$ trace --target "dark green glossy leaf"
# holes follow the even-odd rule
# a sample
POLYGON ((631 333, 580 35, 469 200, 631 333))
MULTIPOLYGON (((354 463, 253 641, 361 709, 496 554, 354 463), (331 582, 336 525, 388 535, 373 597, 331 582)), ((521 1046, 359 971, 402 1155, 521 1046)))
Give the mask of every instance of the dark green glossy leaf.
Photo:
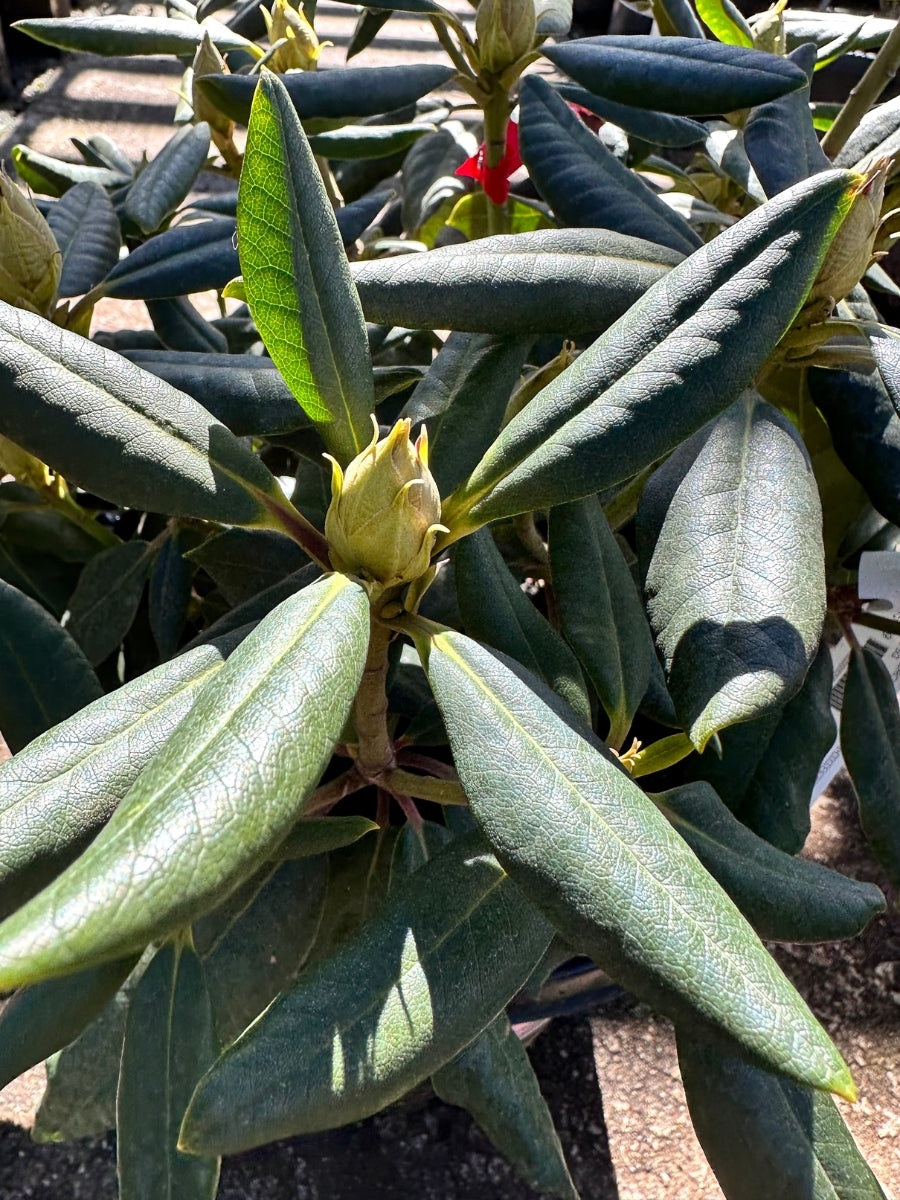
POLYGON ((164 500, 168 514, 215 520, 230 524, 265 525, 273 523, 269 513, 286 507, 281 488, 259 459, 192 399, 114 353, 27 312, 0 303, 0 431, 63 474, 64 478, 119 504, 153 511, 164 500))
POLYGON ((379 828, 376 823, 363 816, 331 816, 323 818, 302 819, 275 852, 277 859, 303 859, 330 852, 354 844, 370 832, 374 832, 379 828))
POLYGON ((498 431, 513 389, 518 385, 530 339, 454 333, 447 340, 427 372, 403 408, 401 415, 410 418, 414 425, 425 423, 428 430, 430 468, 442 495, 447 495, 466 478, 498 431))
POLYGON ((510 656, 534 673, 559 695, 587 725, 591 724, 590 703, 579 664, 564 640, 539 612, 513 576, 496 546, 489 530, 484 529, 466 538, 457 545, 454 555, 454 570, 458 601, 465 628, 470 635, 510 656))
POLYGON ((762 718, 731 727, 719 734, 721 758, 713 745, 701 756, 692 758, 688 765, 694 777, 706 779, 746 827, 790 855, 800 851, 810 831, 810 806, 815 781, 821 762, 834 743, 837 731, 831 710, 832 670, 830 650, 822 645, 800 690, 784 707, 762 718))
POLYGON ((527 76, 521 87, 519 131, 521 156, 537 189, 563 223, 577 227, 600 227, 643 239, 688 255, 702 244, 701 239, 671 207, 662 202, 647 184, 615 158, 540 76, 527 76))
POLYGON ((0 579, 0 731, 14 754, 43 732, 102 695, 102 688, 88 661, 72 637, 41 605, 0 579))
POLYGON ((688 784, 653 796, 654 800, 713 877, 731 897, 762 939, 789 942, 813 942, 830 941, 857 936, 875 916, 885 911, 884 896, 878 887, 850 879, 813 861, 790 856, 755 835, 735 818, 707 783, 688 784))
POLYGON ((234 1151, 290 1134, 315 1131, 357 1120, 386 1106, 445 1064, 494 1019, 531 972, 550 942, 550 927, 528 904, 476 837, 460 839, 394 887, 379 912, 358 935, 280 996, 250 1029, 230 1047, 200 1083, 182 1128, 181 1145, 195 1152, 234 1151), (277 1071, 281 1086, 273 1093, 270 1072, 277 1071), (233 1097, 242 1096, 241 1114, 235 1113, 233 1097), (285 1037, 295 1049, 285 1062, 285 1037))
POLYGON ((527 1054, 504 1014, 499 1017, 460 1055, 432 1076, 432 1086, 442 1100, 466 1109, 529 1185, 544 1194, 564 1200, 577 1200, 578 1194, 571 1179, 553 1122, 527 1054))
POLYGON ((18 176, 34 191, 41 194, 59 197, 78 184, 86 182, 105 188, 115 188, 131 183, 131 175, 101 167, 66 162, 41 153, 23 145, 14 146, 11 155, 18 176))
POLYGON ((176 1146, 181 1121, 195 1084, 216 1056, 211 1007, 201 964, 192 948, 166 944, 156 953, 138 984, 128 1010, 116 1104, 117 1126, 117 1163, 120 1200, 159 1200, 163 1197, 184 1197, 188 1200, 213 1200, 218 1185, 219 1161, 180 1154, 176 1146))
POLYGON ((135 966, 136 959, 119 960, 56 980, 46 981, 18 991, 6 1002, 0 1014, 0 1089, 25 1071, 45 1060, 73 1041, 105 1008, 135 966))
MULTIPOLYGON (((753 109, 749 115, 743 130, 744 148, 765 193, 769 197, 818 172, 829 168, 831 164, 820 146, 812 121, 808 83, 806 87, 753 109), (786 145, 791 147, 791 153, 785 153, 786 145)), ((808 43, 794 51, 789 57, 806 72, 811 82, 815 61, 815 48, 808 43)))
POLYGON ((54 556, 38 552, 32 552, 4 536, 0 536, 0 578, 39 603, 58 619, 62 617, 78 577, 78 568, 60 561, 54 556))
POLYGON ((568 34, 572 23, 572 13, 573 7, 572 0, 536 0, 535 7, 537 21, 536 26, 536 31, 539 36, 559 38, 568 34))
POLYGON ((858 797, 861 826, 875 855, 893 885, 900 885, 900 711, 891 675, 878 655, 865 647, 853 645, 844 692, 840 726, 841 750, 858 797))
MULTIPOLYGON (((268 878, 248 906, 216 933, 215 944, 202 955, 220 1046, 231 1043, 299 973, 317 936, 327 895, 328 871, 325 855, 285 864, 268 872, 268 878)), ((201 927, 216 926, 218 914, 212 913, 200 923, 201 927)))
POLYGON ((166 660, 174 655, 185 627, 191 596, 193 567, 185 557, 182 536, 176 531, 166 539, 157 555, 151 572, 148 595, 148 613, 151 630, 161 659, 166 660))
POLYGON ((482 460, 456 501, 461 509, 483 496, 471 516, 480 522, 580 498, 628 478, 668 452, 731 403, 748 385, 796 314, 846 207, 850 175, 828 172, 788 190, 725 231, 678 266, 645 295, 559 378, 542 390, 508 426, 482 460))
POLYGON ((621 103, 683 115, 721 113, 765 103, 803 87, 807 81, 804 71, 788 60, 754 50, 690 37, 679 38, 620 35, 578 39, 542 50, 553 63, 585 87, 599 95, 621 103))
POLYGON ((570 945, 592 957, 619 981, 674 1018, 700 1015, 776 1068, 812 1085, 855 1096, 850 1074, 828 1038, 740 914, 653 805, 616 762, 598 753, 486 649, 459 634, 448 632, 433 637, 428 658, 429 677, 444 716, 459 775, 477 821, 525 894, 554 924, 570 945))
POLYGON ((62 254, 62 271, 57 291, 59 298, 81 296, 100 282, 118 261, 121 237, 118 218, 103 188, 94 183, 85 182, 74 185, 51 210, 47 219, 62 254))
POLYGON ((891 376, 887 361, 882 355, 882 371, 868 374, 811 367, 807 374, 810 396, 828 424, 834 448, 841 461, 862 486, 876 510, 896 524, 900 519, 900 420, 884 382, 891 376))
POLYGON ((677 1030, 679 1064, 693 1126, 727 1200, 757 1200, 762 1179, 768 1200, 885 1200, 885 1194, 862 1156, 832 1099, 751 1065, 694 1030, 677 1030))
POLYGON ((375 158, 393 154, 408 148, 425 135, 433 131, 434 126, 418 123, 391 125, 347 125, 333 131, 327 131, 310 137, 310 146, 314 154, 333 160, 347 160, 375 158))
POLYGON ((719 41, 729 44, 753 48, 754 43, 752 32, 739 8, 728 0, 697 0, 697 10, 701 19, 719 41))
POLYGON ((210 147, 210 128, 204 120, 196 124, 182 126, 140 173, 129 190, 123 209, 124 216, 138 226, 147 236, 156 231, 187 197, 207 159, 210 147))
POLYGON ((86 1137, 100 1137, 116 1126, 116 1097, 122 1046, 129 1003, 145 964, 143 959, 99 1016, 67 1047, 50 1058, 47 1063, 47 1088, 37 1112, 32 1136, 36 1142, 60 1142, 86 1137))
POLYGON ((250 310, 272 359, 299 403, 319 428, 327 447, 344 463, 362 451, 371 439, 370 413, 374 405, 371 367, 362 313, 350 274, 333 210, 307 140, 285 88, 274 74, 263 75, 254 101, 240 186, 238 210, 239 251, 250 310))
POLYGON ((800 687, 818 647, 825 607, 824 555, 818 490, 804 445, 789 420, 751 391, 656 472, 645 489, 641 507, 660 508, 659 494, 669 499, 644 581, 648 615, 667 670, 669 691, 697 749, 702 751, 718 730, 780 708, 800 687))
POLYGON ((146 542, 137 539, 104 551, 93 558, 83 571, 69 605, 70 616, 67 628, 90 662, 96 666, 118 647, 132 625, 154 557, 154 552, 146 542))
POLYGON ((402 226, 412 237, 426 236, 431 217, 438 228, 430 231, 429 245, 433 244, 433 240, 456 201, 467 192, 466 183, 455 174, 456 168, 479 149, 475 135, 459 121, 452 120, 444 123, 438 131, 422 139, 409 151, 404 159, 401 172, 402 190, 402 226))
POLYGON ((655 0, 650 6, 660 34, 669 37, 676 36, 690 38, 703 38, 705 34, 689 0, 655 0))
POLYGON ((864 157, 878 151, 882 144, 895 137, 900 129, 900 98, 896 97, 870 109, 862 118, 859 123, 835 158, 835 166, 852 168, 864 157))
POLYGON ((251 49, 259 53, 245 38, 216 21, 208 21, 202 25, 186 20, 170 18, 142 18, 115 16, 80 16, 76 18, 35 18, 16 22, 15 28, 43 43, 65 50, 86 52, 106 56, 172 54, 192 59, 204 35, 208 33, 220 52, 251 49))
POLYGON ((555 332, 574 334, 605 329, 682 259, 675 251, 606 231, 546 230, 484 239, 474 244, 444 246, 429 253, 354 263, 351 268, 367 320, 412 328, 441 328, 517 336, 555 332))
POLYGON ((760 204, 765 201, 766 195, 744 149, 743 131, 734 129, 726 122, 710 122, 710 130, 704 148, 708 157, 723 175, 735 182, 754 201, 760 204))
POLYGON ((598 501, 593 498, 555 508, 550 515, 549 540, 553 585, 562 633, 583 665, 610 720, 609 743, 619 749, 648 687, 654 649, 646 616, 632 576, 598 501))
POLYGON ((88 164, 103 166, 130 176, 134 175, 134 166, 121 146, 112 138, 104 134, 100 133, 89 136, 85 141, 72 137, 72 142, 88 164))
POLYGON ((585 89, 571 84, 561 83, 555 89, 565 100, 579 105, 605 120, 618 126, 626 132, 651 144, 667 147, 679 147, 693 145, 705 139, 708 131, 704 125, 694 120, 617 103, 593 94, 585 89))
POLYGON ((392 15, 392 11, 380 11, 364 8, 360 13, 352 36, 347 46, 346 55, 347 62, 369 46, 392 15))
POLYGON ((174 351, 201 353, 210 352, 227 353, 227 341, 223 334, 207 321, 185 295, 168 299, 146 300, 146 307, 162 346, 174 351))
POLYGON ((273 585, 217 619, 206 629, 194 638, 182 651, 231 635, 237 636, 240 631, 246 633, 285 599, 293 595, 312 582, 321 574, 321 570, 316 564, 309 564, 281 582, 273 585))
POLYGON ((201 688, 212 678, 240 637, 235 634, 231 640, 199 647, 104 696, 43 735, 0 767, 0 915, 6 916, 43 887, 85 848, 144 769, 157 755, 194 702, 201 688))
MULTIPOLYGON (((385 113, 404 107, 446 83, 454 73, 454 68, 438 64, 412 64, 403 66, 338 68, 320 72, 293 72, 283 77, 283 82, 300 120, 324 119, 341 122, 385 113)), ((233 119, 244 123, 248 121, 257 78, 244 75, 209 75, 197 81, 199 87, 215 105, 233 119)))
POLYGON ((235 243, 236 221, 229 217, 213 217, 175 226, 139 245, 110 271, 103 284, 103 294, 112 298, 129 299, 156 299, 177 296, 193 292, 222 288, 241 271, 235 243))
POLYGON ((190 395, 237 436, 269 436, 311 427, 311 422, 297 403, 271 359, 250 355, 195 354, 169 351, 137 350, 124 352, 126 356, 143 368, 190 395))
POLYGON ((330 575, 283 603, 250 635, 201 694, 190 713, 142 775, 88 850, 46 889, 0 926, 0 988, 16 986, 116 957, 180 927, 215 906, 270 856, 297 818, 326 765, 346 719, 362 672, 368 641, 368 606, 362 588, 339 575, 330 575), (135 874, 135 859, 153 864, 151 869, 135 874))
POLYGON ((329 871, 327 900, 316 940, 307 962, 307 970, 333 956, 337 948, 359 936, 381 907, 389 890, 393 853, 399 831, 397 827, 388 827, 372 839, 366 838, 329 854, 329 871))
POLYGON ((209 574, 231 605, 238 605, 300 569, 307 562, 305 553, 290 539, 273 531, 232 529, 208 539, 190 553, 190 558, 209 574))

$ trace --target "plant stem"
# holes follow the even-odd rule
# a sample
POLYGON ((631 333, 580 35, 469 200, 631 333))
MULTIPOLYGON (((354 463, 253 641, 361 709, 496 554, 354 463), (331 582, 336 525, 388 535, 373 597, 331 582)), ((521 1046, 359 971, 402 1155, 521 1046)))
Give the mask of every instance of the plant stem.
MULTIPOLYGON (((511 107, 508 93, 497 84, 494 89, 484 108, 485 156, 485 169, 497 168, 506 153, 507 132, 511 107)), ((507 233, 509 229, 508 210, 506 203, 497 204, 487 196, 487 227, 490 235, 507 233)))
POLYGON ((262 502, 281 531, 298 543, 310 557, 327 571, 332 570, 326 539, 297 509, 286 500, 283 505, 267 495, 261 495, 262 502))
POLYGON ((537 529, 533 512, 519 514, 513 518, 513 526, 519 541, 532 557, 535 563, 544 569, 544 577, 547 582, 549 578, 549 558, 547 548, 537 529))
POLYGON ((387 725, 388 702, 386 691, 389 645, 395 634, 372 613, 370 619, 370 642, 362 679, 356 696, 354 708, 358 743, 357 768, 363 776, 382 787, 389 788, 385 775, 396 768, 395 746, 387 725))
POLYGON ((461 786, 457 781, 417 775, 398 768, 389 771, 383 777, 383 785, 395 795, 400 794, 444 805, 465 806, 468 802, 461 786))
POLYGON ((898 21, 859 83, 853 88, 830 128, 825 134, 821 143, 823 151, 832 159, 838 154, 871 106, 877 101, 884 89, 900 68, 900 21, 898 21))
POLYGON ((328 159, 316 154, 315 159, 328 197, 335 210, 342 208, 344 204, 344 200, 328 159))
POLYGON ((325 814, 342 799, 365 786, 367 782, 361 775, 355 765, 340 775, 317 788, 311 796, 303 812, 304 818, 325 814))
POLYGON ((431 16, 430 21, 442 46, 463 78, 472 80, 474 76, 462 51, 455 44, 444 21, 440 17, 431 16))

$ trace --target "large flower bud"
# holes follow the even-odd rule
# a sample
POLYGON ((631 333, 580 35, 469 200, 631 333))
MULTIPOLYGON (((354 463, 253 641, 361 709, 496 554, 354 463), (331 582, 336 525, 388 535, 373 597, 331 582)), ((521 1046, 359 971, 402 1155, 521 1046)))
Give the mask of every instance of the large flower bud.
POLYGON ((480 0, 476 15, 476 29, 479 59, 482 67, 488 72, 499 74, 533 48, 536 34, 536 21, 534 0, 480 0))
POLYGON ((348 465, 345 473, 332 458, 332 498, 324 526, 334 569, 352 573, 386 586, 401 585, 420 577, 428 568, 437 534, 446 528, 440 524, 441 502, 437 487, 428 467, 427 433, 424 429, 414 444, 410 441, 410 419, 399 420, 385 438, 379 441, 377 423, 372 443, 348 465))
POLYGON ((0 171, 0 299, 21 308, 46 316, 51 309, 61 274, 62 260, 58 245, 47 223, 31 200, 21 192, 4 172, 0 171))
POLYGON ((293 69, 314 70, 322 47, 314 30, 302 10, 296 8, 287 0, 274 0, 270 15, 263 8, 263 14, 266 19, 270 44, 274 47, 281 42, 268 58, 266 64, 273 72, 282 73, 293 69))
POLYGON ((866 172, 858 177, 858 182, 851 192, 851 202, 849 210, 832 241, 803 310, 814 313, 821 308, 827 317, 834 304, 844 298, 857 284, 868 269, 874 258, 873 249, 878 230, 887 174, 891 159, 882 158, 875 161, 866 172))

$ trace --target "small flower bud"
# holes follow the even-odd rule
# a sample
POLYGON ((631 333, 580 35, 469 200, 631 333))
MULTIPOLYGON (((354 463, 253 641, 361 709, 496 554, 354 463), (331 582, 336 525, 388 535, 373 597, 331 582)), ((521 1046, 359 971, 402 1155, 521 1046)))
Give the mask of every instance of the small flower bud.
POLYGON ((46 317, 52 307, 61 273, 62 259, 57 243, 47 223, 31 200, 19 190, 5 172, 0 171, 0 299, 46 317))
POLYGON ((385 438, 379 441, 377 423, 372 443, 347 466, 345 473, 332 458, 332 498, 325 522, 325 533, 329 543, 331 561, 335 569, 356 574, 388 587, 411 582, 427 570, 438 532, 446 530, 439 522, 442 501, 428 466, 427 434, 424 428, 414 445, 410 439, 410 419, 399 420, 385 438))
POLYGON ((190 98, 195 122, 207 121, 213 134, 218 133, 229 138, 233 135, 235 123, 220 110, 197 85, 198 80, 208 75, 229 74, 229 69, 224 59, 213 42, 209 33, 205 31, 192 63, 191 94, 190 98))
POLYGON ((481 66, 488 72, 499 74, 533 48, 536 34, 536 21, 534 0, 480 0, 476 15, 477 48, 481 66))
POLYGON ((875 161, 865 173, 859 176, 859 182, 851 192, 850 207, 829 248, 804 307, 804 311, 826 307, 830 309, 856 286, 873 261, 874 244, 878 230, 887 173, 891 159, 882 158, 875 161))

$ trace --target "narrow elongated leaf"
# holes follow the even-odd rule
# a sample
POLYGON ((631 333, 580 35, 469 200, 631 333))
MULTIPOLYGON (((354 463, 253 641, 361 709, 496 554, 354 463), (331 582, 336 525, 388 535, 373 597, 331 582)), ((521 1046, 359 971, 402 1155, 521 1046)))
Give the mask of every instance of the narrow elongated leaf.
POLYGON ((355 1121, 384 1107, 441 1067, 493 1020, 532 971, 549 944, 551 928, 527 903, 476 836, 460 839, 394 887, 379 912, 358 935, 280 996, 251 1028, 228 1049, 201 1082, 190 1105, 181 1134, 181 1147, 196 1153, 232 1152, 291 1134, 311 1132, 355 1121), (233 1096, 241 1095, 241 1114, 234 1113, 233 1096), (295 1048, 286 1058, 285 1045, 295 1048))
POLYGON ((590 703, 579 664, 566 643, 530 601, 512 575, 497 547, 489 530, 481 530, 460 542, 454 554, 454 571, 459 607, 467 632, 513 658, 534 673, 559 695, 587 725, 591 724, 590 703))
POLYGON ((118 261, 121 237, 118 218, 103 188, 94 183, 84 182, 72 187, 50 211, 47 219, 62 254, 62 270, 57 292, 60 298, 79 296, 87 292, 103 279, 118 261))
POLYGON ((151 572, 148 595, 148 616, 153 636, 162 661, 174 655, 185 627, 191 596, 193 572, 192 564, 185 558, 182 538, 176 530, 164 543, 157 555, 151 572))
POLYGON ((837 732, 830 704, 833 674, 829 647, 822 645, 800 690, 783 708, 758 719, 728 728, 720 733, 721 758, 712 746, 701 756, 694 756, 687 765, 694 776, 707 780, 744 825, 781 850, 794 855, 802 849, 810 830, 810 802, 820 765, 834 743, 837 732))
POLYGON ((23 145, 14 146, 11 155, 17 174, 36 193, 57 197, 61 197, 70 189, 83 182, 89 182, 104 188, 117 188, 129 184, 132 178, 132 174, 79 163, 70 163, 41 153, 23 145))
POLYGON ((426 374, 404 406, 401 415, 410 418, 414 424, 425 423, 428 429, 430 466, 441 495, 447 495, 466 478, 498 431, 513 389, 518 383, 531 340, 456 333, 450 335, 426 374))
POLYGON ((210 146, 210 130, 206 121, 180 128, 138 176, 128 192, 123 211, 126 218, 132 221, 146 234, 153 234, 186 198, 207 158, 210 146))
POLYGON ((427 670, 448 730, 457 769, 477 821, 528 899, 550 919, 571 946, 590 955, 621 982, 677 1020, 701 1015, 775 1068, 813 1086, 855 1096, 849 1072, 830 1041, 739 912, 640 789, 618 765, 591 747, 488 651, 459 634, 448 632, 432 638, 427 670))
MULTIPOLYGON (((894 523, 900 522, 900 419, 884 382, 887 374, 840 371, 811 367, 806 374, 810 396, 828 424, 835 452, 848 470, 861 485, 875 509, 894 523)), ((873 344, 880 344, 884 339, 876 339, 873 344)))
POLYGON ((683 115, 721 113, 765 103, 803 87, 807 81, 805 72, 788 60, 750 49, 695 38, 649 37, 642 35, 621 35, 579 39, 542 49, 552 62, 585 87, 599 95, 621 103, 683 115))
POLYGON ((844 695, 840 727, 841 749, 858 797, 861 826, 874 853, 892 883, 900 885, 900 712, 893 682, 889 672, 879 656, 866 648, 856 645, 852 647, 844 695))
POLYGON ((545 1194, 564 1200, 577 1200, 578 1194, 571 1179, 553 1122, 527 1054, 505 1014, 499 1017, 461 1054, 432 1076, 431 1082, 436 1094, 446 1102, 466 1109, 528 1184, 545 1194))
POLYGON ((43 43, 65 50, 85 52, 104 56, 172 54, 192 59, 205 34, 209 35, 220 52, 244 50, 259 58, 259 50, 248 40, 217 21, 208 21, 201 25, 193 21, 171 18, 139 18, 115 15, 111 16, 64 18, 34 18, 15 22, 15 28, 43 43))
MULTIPOLYGON (((812 120, 808 83, 806 87, 751 110, 743 130, 743 142, 748 157, 767 197, 771 197, 786 188, 820 171, 827 170, 831 165, 819 143, 812 120), (784 154, 785 145, 791 146, 791 154, 784 154)), ((810 82, 815 68, 815 48, 808 44, 793 51, 790 58, 805 71, 810 82)))
POLYGON ((368 608, 362 588, 339 575, 330 575, 282 604, 247 639, 201 695, 188 717, 139 779, 100 835, 78 861, 0 927, 0 987, 15 986, 115 957, 162 936, 214 907, 272 853, 295 821, 328 760, 345 721, 362 672, 368 640, 368 608), (151 865, 135 873, 134 860, 151 865))
POLYGON ((61 980, 52 980, 19 990, 6 1002, 0 1015, 0 1087, 4 1087, 25 1071, 42 1062, 73 1041, 106 1006, 135 966, 136 959, 128 958, 76 973, 61 980))
POLYGON ((354 31, 346 48, 346 62, 368 47, 391 17, 392 11, 380 11, 369 9, 361 9, 354 31))
MULTIPOLYGON (((402 109, 448 81, 454 73, 454 68, 439 64, 412 64, 403 66, 338 68, 320 72, 292 72, 283 77, 283 83, 300 119, 307 122, 317 119, 343 122, 402 109)), ((233 119, 247 124, 258 76, 231 74, 205 76, 197 81, 200 90, 222 111, 233 119)))
POLYGON ((233 218, 225 216, 178 224, 138 246, 114 266, 103 283, 103 295, 123 299, 154 299, 178 296, 191 292, 222 288, 241 271, 235 243, 236 222, 233 218))
POLYGON ((0 729, 11 751, 15 753, 52 726, 102 695, 102 688, 88 661, 71 636, 41 605, 0 579, 0 729))
POLYGON ((262 356, 202 354, 164 351, 126 351, 124 356, 191 396, 237 436, 267 436, 311 427, 311 422, 297 403, 271 359, 262 356))
POLYGON ((229 603, 238 605, 305 566, 306 557, 301 549, 286 536, 270 531, 254 531, 235 529, 225 532, 207 540, 190 553, 191 560, 201 566, 217 584, 229 603))
POLYGON ((814 42, 818 48, 824 48, 837 40, 847 39, 847 49, 876 50, 881 46, 894 28, 895 23, 892 19, 844 12, 805 10, 788 10, 783 15, 785 33, 788 49, 793 49, 805 42, 814 42))
POLYGON ((841 167, 853 167, 864 157, 870 154, 900 130, 900 98, 896 97, 870 109, 862 118, 834 160, 835 165, 841 167))
POLYGON ((688 255, 703 242, 678 213, 662 202, 642 180, 615 158, 539 75, 526 77, 521 87, 519 131, 521 156, 538 190, 562 222, 575 227, 602 227, 662 245, 688 255))
POLYGON ((93 558, 83 571, 69 605, 70 616, 67 629, 95 667, 118 647, 133 622, 155 554, 144 541, 137 539, 104 551, 93 558))
POLYGON ((301 406, 317 424, 329 449, 343 462, 361 452, 372 436, 369 415, 374 406, 371 366, 362 313, 342 248, 342 239, 312 153, 287 93, 277 77, 267 73, 260 82, 251 117, 238 203, 239 251, 249 307, 272 359, 301 406))
POLYGON ((237 637, 241 630, 245 634, 285 599, 295 594, 312 582, 322 573, 316 564, 309 564, 281 582, 274 585, 234 608, 217 620, 188 644, 184 651, 232 634, 237 637))
POLYGON ((176 1147, 179 1126, 196 1082, 216 1056, 210 1001, 201 964, 192 948, 166 944, 157 952, 138 983, 128 1012, 116 1104, 119 1196, 123 1200, 158 1200, 162 1197, 182 1196, 194 1200, 212 1200, 218 1187, 219 1161, 180 1154, 176 1147))
POLYGON ((728 44, 753 48, 753 34, 740 10, 729 0, 697 0, 697 10, 701 19, 715 36, 720 41, 728 44))
POLYGON ((870 340, 870 348, 886 390, 896 411, 900 414, 900 347, 894 338, 877 337, 870 340))
POLYGON ((850 175, 828 172, 783 193, 694 253, 651 290, 558 379, 546 387, 503 431, 446 514, 451 517, 480 496, 486 497, 474 506, 470 519, 481 522, 582 497, 628 478, 663 455, 725 408, 744 390, 795 316, 846 207, 850 175))
POLYGON ((656 490, 671 495, 646 576, 647 612, 667 670, 669 691, 697 749, 703 751, 710 737, 721 729, 779 708, 798 690, 817 651, 825 608, 824 554, 818 490, 804 446, 790 421, 754 393, 747 393, 710 428, 696 435, 686 450, 659 470, 645 490, 648 505, 654 507, 656 490))
POLYGON ((646 615, 632 576, 598 501, 593 498, 555 508, 550 515, 549 539, 553 584, 562 632, 583 665, 610 720, 609 744, 620 748, 649 684, 654 649, 646 615))
POLYGON ((677 1031, 679 1065, 693 1125, 706 1156, 728 1200, 758 1200, 760 1179, 765 1179, 765 1194, 772 1200, 885 1200, 885 1195, 855 1143, 833 1100, 820 1092, 812 1092, 784 1078, 755 1067, 694 1030, 682 1028, 677 1031))
POLYGON ((324 818, 302 819, 275 852, 278 859, 302 859, 330 852, 353 844, 369 833, 378 830, 378 824, 363 816, 331 816, 324 818))
POLYGON ((434 130, 434 126, 420 123, 401 123, 394 125, 347 125, 336 130, 324 132, 310 137, 310 146, 314 154, 333 160, 350 160, 376 158, 397 153, 408 148, 421 138, 434 130))
POLYGON ((119 356, 32 314, 0 302, 0 432, 56 469, 67 479, 118 504, 149 510, 158 508, 163 498, 168 514, 215 520, 230 524, 263 525, 271 523, 270 510, 286 507, 279 485, 257 457, 189 397, 119 356))
POLYGON ((743 141, 743 131, 734 129, 726 122, 711 122, 711 130, 704 148, 710 159, 721 172, 736 183, 755 203, 764 203, 766 195, 745 151, 743 141))
POLYGON ((153 760, 192 705, 202 686, 222 667, 224 657, 241 638, 201 646, 97 700, 41 736, 0 766, 0 915, 5 916, 37 892, 81 852, 111 814, 147 764, 153 760))
POLYGON ((605 120, 618 126, 626 132, 654 145, 678 147, 693 145, 705 139, 708 131, 704 125, 697 121, 665 113, 651 111, 628 105, 620 104, 598 96, 576 85, 564 83, 557 85, 555 90, 567 101, 579 105, 605 120))
POLYGON ((36 1142, 59 1142, 78 1138, 103 1136, 116 1125, 116 1098, 122 1046, 128 1009, 132 995, 146 964, 143 958, 125 983, 95 1020, 68 1046, 47 1060, 47 1088, 36 1115, 32 1136, 36 1142))
POLYGON ((638 239, 605 231, 547 230, 484 239, 473 245, 446 246, 428 253, 351 264, 351 269, 367 320, 412 328, 440 328, 517 336, 555 332, 573 334, 602 330, 628 310, 650 286, 682 260, 678 253, 638 239))
POLYGON ((755 835, 733 816, 707 783, 687 784, 652 797, 715 880, 723 887, 762 939, 789 942, 820 942, 857 936, 886 907, 883 893, 875 885, 857 882, 810 860, 792 857, 755 835))
POLYGON ((162 345, 170 350, 200 353, 227 353, 228 345, 226 337, 208 321, 202 315, 185 295, 168 299, 146 300, 146 307, 156 333, 162 345))
MULTIPOLYGON (((212 948, 203 955, 203 964, 211 999, 219 1045, 228 1045, 257 1017, 278 994, 293 983, 301 969, 317 936, 327 898, 328 870, 326 857, 322 855, 284 864, 271 871, 268 879, 248 907, 220 931, 212 948)), ((202 927, 214 925, 218 914, 214 913, 201 922, 202 927)))
POLYGON ((538 35, 544 37, 548 36, 556 38, 564 37, 569 31, 572 23, 572 0, 535 0, 536 24, 536 31, 538 35))

